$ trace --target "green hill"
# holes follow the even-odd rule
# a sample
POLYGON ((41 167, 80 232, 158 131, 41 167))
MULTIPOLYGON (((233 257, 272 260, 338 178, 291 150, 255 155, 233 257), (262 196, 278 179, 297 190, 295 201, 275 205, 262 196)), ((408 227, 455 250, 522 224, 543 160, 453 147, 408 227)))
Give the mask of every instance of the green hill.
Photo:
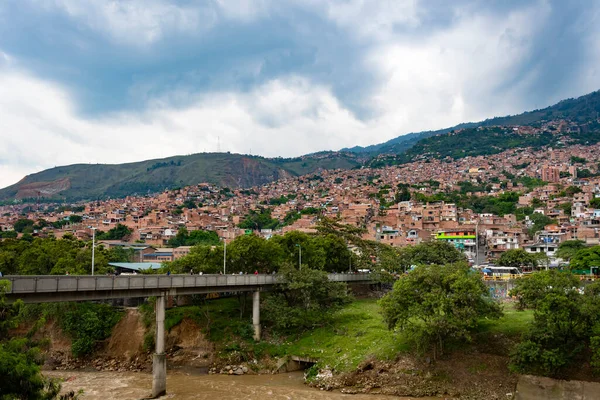
MULTIPOLYGON (((578 124, 582 124, 592 121, 597 121, 600 117, 600 90, 574 99, 567 99, 549 107, 512 116, 497 117, 478 122, 463 123, 453 127, 434 131, 427 131, 403 135, 379 144, 363 147, 358 146, 341 150, 361 154, 377 155, 384 154, 400 154, 411 148, 421 140, 434 136, 445 134, 459 130, 481 127, 506 126, 539 126, 544 122, 563 119, 578 124)), ((483 143, 477 143, 477 146, 486 145, 483 143)))
POLYGON ((71 201, 123 196, 163 191, 164 189, 207 182, 234 188, 259 185, 290 176, 296 176, 315 172, 325 169, 350 169, 360 164, 356 156, 337 152, 329 152, 289 159, 280 158, 270 159, 261 157, 224 153, 206 153, 172 157, 124 164, 78 164, 53 168, 29 175, 17 183, 0 190, 0 200, 15 199, 32 199, 40 197, 71 201))

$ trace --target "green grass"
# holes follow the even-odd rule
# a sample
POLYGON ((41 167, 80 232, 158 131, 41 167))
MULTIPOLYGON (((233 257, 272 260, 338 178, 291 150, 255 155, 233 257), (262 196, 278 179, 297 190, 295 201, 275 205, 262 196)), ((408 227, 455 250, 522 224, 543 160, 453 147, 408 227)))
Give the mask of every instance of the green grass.
POLYGON ((478 330, 480 334, 499 334, 513 338, 522 334, 526 330, 529 323, 533 321, 533 310, 528 310, 520 311, 515 308, 513 304, 509 303, 504 305, 504 316, 497 320, 481 320, 478 330))
MULTIPOLYGON (((267 333, 263 341, 256 343, 252 338, 251 314, 249 300, 244 317, 240 318, 239 304, 237 298, 226 298, 207 302, 205 305, 181 307, 166 310, 166 329, 170 329, 186 318, 190 318, 208 332, 208 338, 215 343, 225 357, 235 351, 244 360, 259 359, 266 355, 273 357, 293 356, 308 357, 318 360, 320 366, 328 366, 337 371, 352 371, 363 361, 372 357, 381 360, 393 360, 398 354, 410 352, 415 349, 406 334, 390 332, 384 323, 376 300, 357 300, 335 313, 327 325, 295 335, 279 336, 267 333)), ((508 346, 519 338, 533 318, 533 311, 518 311, 511 305, 506 305, 504 309, 505 315, 497 320, 482 320, 475 335, 475 343, 494 352, 506 353, 508 346), (502 338, 507 338, 510 343, 505 346, 495 346, 502 338)))
POLYGON ((404 336, 391 332, 387 329, 379 312, 379 307, 375 300, 357 300, 334 314, 332 321, 329 325, 305 333, 287 347, 287 354, 315 358, 319 360, 321 365, 327 365, 339 371, 345 371, 353 369, 364 360, 372 356, 378 359, 385 360, 393 359, 398 353, 410 350, 409 342, 404 336))

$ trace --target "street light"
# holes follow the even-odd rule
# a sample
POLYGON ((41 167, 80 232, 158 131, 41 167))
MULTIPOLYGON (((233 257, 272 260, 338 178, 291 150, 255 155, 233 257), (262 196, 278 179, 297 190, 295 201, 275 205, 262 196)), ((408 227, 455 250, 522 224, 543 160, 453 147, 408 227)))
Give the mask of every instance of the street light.
POLYGON ((223 271, 223 275, 226 275, 226 247, 227 243, 226 242, 226 238, 224 238, 224 256, 223 271))
POLYGON ((299 244, 294 245, 299 248, 299 268, 301 271, 301 253, 302 255, 301 245, 299 244))
POLYGON ((96 228, 94 227, 92 227, 93 236, 92 251, 92 262, 91 273, 92 277, 94 274, 94 270, 95 262, 94 264, 95 256, 95 232, 96 228))

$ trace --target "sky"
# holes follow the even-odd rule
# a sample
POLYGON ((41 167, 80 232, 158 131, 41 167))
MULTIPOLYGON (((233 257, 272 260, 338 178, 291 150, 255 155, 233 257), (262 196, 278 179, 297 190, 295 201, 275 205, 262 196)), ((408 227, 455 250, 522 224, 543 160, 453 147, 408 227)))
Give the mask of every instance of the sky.
POLYGON ((267 156, 296 156, 313 152, 380 143, 406 133, 450 127, 456 124, 540 108, 600 89, 600 1, 590 0, 201 0, 0 0, 0 188, 15 183, 28 174, 56 166, 78 163, 120 163, 185 154, 220 151, 267 156))

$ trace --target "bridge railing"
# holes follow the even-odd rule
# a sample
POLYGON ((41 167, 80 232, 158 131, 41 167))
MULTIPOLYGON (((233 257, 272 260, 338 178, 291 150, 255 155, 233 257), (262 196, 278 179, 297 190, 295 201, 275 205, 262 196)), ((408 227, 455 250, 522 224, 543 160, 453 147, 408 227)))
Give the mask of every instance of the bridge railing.
POLYGON ((120 275, 118 276, 10 276, 3 278, 12 282, 9 293, 13 294, 28 293, 99 291, 124 290, 159 289, 205 287, 271 285, 276 283, 276 276, 272 275, 140 275, 120 275))
MULTIPOLYGON (((252 286, 271 285, 278 283, 278 275, 255 274, 249 275, 212 275, 130 275, 108 276, 58 276, 54 275, 42 276, 9 276, 2 278, 11 282, 10 288, 8 293, 13 294, 63 292, 106 291, 123 290, 163 289, 180 288, 219 287, 252 286)), ((369 274, 329 274, 329 279, 333 281, 366 281, 370 280, 369 274)))

